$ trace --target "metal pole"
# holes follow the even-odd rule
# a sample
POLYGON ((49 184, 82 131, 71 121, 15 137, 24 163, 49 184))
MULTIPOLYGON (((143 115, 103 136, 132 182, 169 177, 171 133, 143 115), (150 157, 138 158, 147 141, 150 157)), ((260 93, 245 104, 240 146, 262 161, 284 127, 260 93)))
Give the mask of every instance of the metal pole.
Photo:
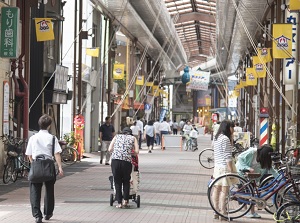
POLYGON ((77 61, 77 0, 75 0, 75 4, 74 9, 75 13, 74 14, 74 50, 73 75, 73 104, 71 124, 71 129, 74 129, 74 125, 73 121, 76 114, 76 106, 77 102, 76 98, 77 80, 76 73, 77 75, 77 65, 76 67, 77 61))
POLYGON ((82 31, 82 24, 83 4, 83 0, 79 0, 79 36, 78 53, 78 112, 82 111, 81 110, 82 104, 82 67, 82 31))
POLYGON ((107 34, 107 18, 104 18, 105 22, 104 39, 104 44, 103 53, 104 55, 102 63, 103 63, 102 74, 102 82, 101 87, 102 87, 101 104, 101 124, 103 124, 104 117, 103 119, 104 107, 103 109, 104 105, 105 89, 105 80, 106 64, 106 50, 107 34))

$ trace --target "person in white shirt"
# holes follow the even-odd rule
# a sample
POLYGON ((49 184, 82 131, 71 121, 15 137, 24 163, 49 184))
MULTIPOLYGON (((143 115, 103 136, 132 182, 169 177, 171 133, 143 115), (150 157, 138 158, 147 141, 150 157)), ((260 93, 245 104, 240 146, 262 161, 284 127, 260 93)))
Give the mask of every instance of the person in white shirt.
POLYGON ((171 119, 170 119, 168 123, 169 123, 171 131, 173 131, 173 123, 171 119))
POLYGON ((186 125, 184 125, 183 129, 184 135, 189 135, 190 131, 193 130, 193 126, 192 126, 190 121, 188 121, 186 125))
MULTIPOLYGON (((162 138, 162 136, 165 134, 170 134, 171 132, 170 126, 169 123, 166 122, 166 116, 165 118, 164 116, 163 121, 161 124, 160 122, 159 129, 161 136, 161 140, 162 138)), ((165 148, 163 145, 162 147, 163 151, 165 148)))
POLYGON ((160 137, 160 132, 159 127, 160 123, 158 118, 156 122, 155 121, 153 125, 155 129, 155 137, 156 145, 160 145, 160 140, 161 142, 160 137))
POLYGON ((145 127, 144 132, 144 137, 146 140, 148 149, 148 153, 152 153, 153 148, 155 132, 155 129, 153 125, 153 121, 151 120, 150 120, 145 127))
POLYGON ((137 140, 138 142, 139 140, 140 132, 140 128, 141 127, 137 126, 137 123, 136 120, 130 128, 132 130, 132 134, 137 140))
MULTIPOLYGON (((53 159, 52 154, 52 146, 54 146, 54 155, 56 162, 58 166, 58 172, 59 176, 63 176, 63 171, 61 162, 61 158, 60 154, 62 150, 60 146, 56 137, 53 140, 53 136, 48 132, 52 123, 52 119, 49 115, 45 114, 39 118, 38 125, 39 123, 40 130, 38 133, 30 137, 28 143, 27 148, 25 153, 28 157, 29 161, 32 163, 35 158, 39 155, 44 155, 48 159, 53 159), (54 140, 54 145, 52 144, 54 140)), ((41 199, 42 189, 43 183, 36 183, 30 182, 29 186, 30 190, 30 201, 32 209, 32 214, 35 219, 35 223, 41 223, 42 221, 43 215, 40 209, 41 203, 41 199)), ((44 209, 45 220, 49 220, 53 215, 55 205, 54 192, 54 186, 56 179, 44 182, 45 186, 44 209)))
POLYGON ((179 124, 180 132, 181 135, 183 135, 183 128, 185 124, 184 120, 182 118, 179 124))
POLYGON ((139 142, 138 140, 139 149, 143 149, 141 148, 142 140, 144 126, 143 122, 140 120, 140 117, 137 117, 136 125, 137 123, 137 125, 140 129, 139 142))
POLYGON ((236 124, 235 122, 234 132, 243 132, 242 128, 240 127, 238 121, 236 124))
POLYGON ((174 120, 173 125, 173 134, 176 135, 177 135, 178 129, 178 122, 177 124, 176 120, 174 120))

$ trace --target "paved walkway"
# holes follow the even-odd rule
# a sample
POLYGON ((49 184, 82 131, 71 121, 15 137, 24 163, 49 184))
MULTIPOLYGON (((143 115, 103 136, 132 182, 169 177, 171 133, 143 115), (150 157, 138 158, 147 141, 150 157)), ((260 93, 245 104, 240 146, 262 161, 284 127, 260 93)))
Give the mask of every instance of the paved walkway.
MULTIPOLYGON (((90 158, 85 158, 79 163, 64 168, 65 176, 57 181, 55 186, 56 194, 56 205, 53 218, 49 221, 43 222, 62 223, 73 223, 138 222, 187 223, 219 222, 212 219, 212 212, 207 199, 207 183, 213 170, 207 170, 201 167, 198 161, 199 150, 195 152, 187 151, 181 151, 177 148, 168 148, 162 152, 158 147, 149 155, 145 149, 140 152, 140 171, 141 175, 140 182, 141 207, 137 209, 135 203, 131 203, 131 209, 118 209, 109 205, 109 199, 112 192, 108 178, 111 174, 110 166, 99 165, 99 153, 86 154, 90 158)), ((6 186, 0 183, 0 223, 21 223, 34 222, 34 218, 31 215, 31 210, 29 202, 29 195, 28 182, 25 180, 19 180, 6 186)), ((243 218, 235 220, 234 222, 273 222, 272 216, 263 211, 259 211, 263 218, 261 219, 253 219, 243 218)), ((210 136, 199 136, 200 150, 210 145, 210 136)))

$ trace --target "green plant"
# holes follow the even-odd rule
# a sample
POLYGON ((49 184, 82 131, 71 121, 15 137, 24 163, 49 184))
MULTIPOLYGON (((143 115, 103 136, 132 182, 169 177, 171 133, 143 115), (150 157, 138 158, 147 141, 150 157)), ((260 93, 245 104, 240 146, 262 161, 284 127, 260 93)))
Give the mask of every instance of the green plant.
POLYGON ((69 146, 70 145, 73 146, 78 144, 80 141, 80 135, 78 134, 76 135, 74 131, 69 132, 71 133, 67 133, 63 135, 64 142, 65 140, 69 146))

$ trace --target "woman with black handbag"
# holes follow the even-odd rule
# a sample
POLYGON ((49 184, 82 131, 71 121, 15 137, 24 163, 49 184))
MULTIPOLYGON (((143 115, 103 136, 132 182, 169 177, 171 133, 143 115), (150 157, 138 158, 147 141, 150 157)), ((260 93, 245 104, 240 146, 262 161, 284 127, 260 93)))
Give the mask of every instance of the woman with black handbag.
POLYGON ((39 118, 38 125, 39 123, 40 130, 36 135, 31 136, 28 142, 26 153, 32 165, 29 175, 30 185, 30 199, 32 210, 32 214, 35 219, 35 223, 41 223, 43 218, 42 213, 40 209, 41 198, 41 194, 43 183, 45 184, 45 188, 44 211, 45 220, 49 220, 53 216, 54 204, 54 186, 56 179, 56 177, 53 156, 54 156, 58 166, 58 172, 59 176, 63 176, 60 153, 62 151, 57 138, 48 132, 52 123, 52 119, 49 115, 45 114, 39 118), (47 164, 44 164, 45 172, 50 172, 53 176, 48 177, 48 179, 44 177, 35 177, 39 174, 40 162, 47 164))

